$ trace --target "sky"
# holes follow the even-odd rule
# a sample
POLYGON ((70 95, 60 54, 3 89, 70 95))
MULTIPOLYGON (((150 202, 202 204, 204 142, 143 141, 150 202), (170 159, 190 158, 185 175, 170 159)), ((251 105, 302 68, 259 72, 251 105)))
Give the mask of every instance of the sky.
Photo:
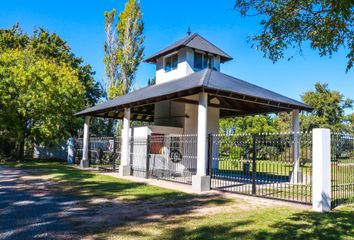
MULTIPOLYGON (((189 25, 192 31, 198 33, 222 49, 235 59, 221 65, 221 71, 225 73, 295 99, 300 100, 303 93, 314 88, 316 82, 328 83, 331 89, 337 90, 347 97, 354 99, 354 69, 347 73, 345 71, 347 61, 345 49, 342 49, 331 57, 320 57, 317 52, 311 49, 305 44, 302 55, 296 55, 290 62, 286 59, 273 63, 268 59, 264 58, 262 53, 251 47, 249 37, 260 31, 259 18, 242 18, 238 12, 233 9, 234 0, 211 1, 199 0, 180 0, 176 1, 156 0, 141 0, 141 7, 143 14, 145 42, 145 58, 185 36, 189 25)), ((62 0, 58 1, 38 0, 3 0, 0 6, 0 28, 9 28, 18 21, 25 32, 31 33, 35 27, 42 27, 57 34, 67 41, 75 55, 83 57, 84 61, 92 66, 96 72, 95 79, 99 81, 104 81, 104 67, 103 60, 104 56, 103 45, 105 38, 103 13, 114 8, 119 12, 123 10, 125 0, 62 0)), ((146 63, 141 63, 136 74, 135 87, 142 87, 147 85, 147 80, 155 75, 155 65, 146 63)))

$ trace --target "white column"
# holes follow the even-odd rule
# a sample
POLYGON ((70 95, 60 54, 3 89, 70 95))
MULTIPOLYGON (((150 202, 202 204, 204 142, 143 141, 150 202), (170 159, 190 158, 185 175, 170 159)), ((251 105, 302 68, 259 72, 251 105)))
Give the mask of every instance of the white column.
POLYGON ((298 183, 302 181, 302 173, 300 169, 300 158, 299 154, 300 146, 300 127, 299 114, 299 110, 293 110, 292 115, 292 129, 294 133, 293 153, 293 162, 294 160, 293 170, 291 178, 291 182, 294 183, 298 183))
POLYGON ((207 154, 208 150, 207 125, 208 109, 208 93, 199 93, 198 117, 197 146, 197 174, 192 177, 192 188, 196 191, 200 192, 201 191, 205 191, 210 190, 210 176, 207 176, 207 172, 208 156, 207 154))
POLYGON ((84 131, 83 142, 83 146, 82 159, 80 162, 80 168, 85 168, 89 167, 89 134, 90 118, 92 117, 88 116, 85 116, 84 131))
POLYGON ((121 160, 120 164, 119 173, 122 176, 126 176, 130 175, 129 155, 129 139, 130 119, 130 110, 129 108, 125 108, 124 110, 123 125, 121 137, 121 160))
POLYGON ((312 152, 313 156, 312 169, 312 202, 313 210, 319 212, 325 212, 330 211, 331 207, 331 175, 330 148, 331 150, 330 141, 330 130, 318 128, 319 129, 313 129, 313 147, 312 152))

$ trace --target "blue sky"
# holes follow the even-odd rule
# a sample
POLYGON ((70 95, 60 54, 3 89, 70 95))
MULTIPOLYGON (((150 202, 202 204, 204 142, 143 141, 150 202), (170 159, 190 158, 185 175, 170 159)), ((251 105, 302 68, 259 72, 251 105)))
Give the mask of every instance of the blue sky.
MULTIPOLYGON (((341 50, 331 58, 321 57, 314 51, 305 46, 302 56, 296 56, 290 61, 282 60, 274 64, 269 60, 263 58, 262 53, 251 48, 251 44, 247 42, 249 36, 259 31, 258 19, 252 18, 242 19, 234 9, 232 0, 215 1, 189 0, 170 1, 162 0, 141 0, 141 5, 145 27, 144 33, 146 37, 145 44, 145 58, 171 43, 185 36, 188 25, 195 32, 200 34, 234 57, 234 60, 224 64, 220 70, 225 73, 261 86, 299 100, 302 93, 313 88, 314 83, 318 81, 328 83, 330 88, 338 90, 347 97, 354 99, 354 69, 346 74, 345 69, 346 64, 345 51, 341 50)), ((103 12, 115 8, 119 11, 123 9, 125 1, 121 0, 66 0, 56 1, 34 0, 11 0, 1 2, 0 13, 0 28, 8 28, 18 21, 26 32, 31 32, 34 26, 41 26, 50 31, 57 33, 68 42, 75 54, 84 58, 85 62, 91 64, 96 72, 96 79, 101 81, 104 77, 103 53, 104 31, 104 21, 103 12)), ((153 77, 155 69, 153 64, 142 63, 139 67, 135 83, 137 87, 146 85, 147 79, 153 77)))

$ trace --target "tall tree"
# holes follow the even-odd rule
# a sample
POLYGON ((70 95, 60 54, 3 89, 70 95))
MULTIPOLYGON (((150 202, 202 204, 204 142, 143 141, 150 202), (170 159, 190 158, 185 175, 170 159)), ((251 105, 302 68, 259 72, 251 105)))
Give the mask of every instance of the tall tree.
POLYGON ((144 49, 143 44, 144 38, 143 34, 144 24, 142 20, 142 15, 139 2, 135 0, 128 0, 123 11, 120 13, 118 22, 117 26, 118 38, 118 43, 117 58, 120 69, 120 77, 122 85, 121 92, 122 95, 128 93, 132 85, 133 79, 134 81, 136 71, 143 58, 143 53, 144 49))
POLYGON ((297 48, 301 54, 302 43, 309 41, 311 48, 315 49, 319 51, 320 56, 331 55, 342 47, 346 47, 348 60, 346 69, 347 71, 353 67, 354 59, 354 0, 301 0, 297 1, 291 0, 235 0, 235 8, 239 10, 242 16, 256 16, 260 17, 260 24, 262 28, 260 33, 252 37, 255 44, 264 54, 264 56, 269 58, 274 62, 285 57, 285 50, 289 48, 297 48))
POLYGON ((108 99, 112 99, 120 95, 121 88, 119 80, 119 65, 117 59, 117 51, 118 43, 116 25, 116 11, 114 8, 111 12, 106 11, 104 14, 105 20, 105 27, 106 39, 104 45, 105 57, 104 59, 106 76, 107 80, 107 95, 108 99))
POLYGON ((321 127, 329 128, 334 131, 341 132, 345 130, 344 125, 346 120, 345 111, 347 109, 351 109, 353 105, 353 100, 349 99, 345 99, 344 96, 337 91, 330 90, 327 84, 315 83, 315 90, 306 92, 302 96, 302 100, 307 104, 315 108, 312 113, 308 113, 301 116, 301 125, 302 129, 307 130, 311 130, 312 128, 321 127))

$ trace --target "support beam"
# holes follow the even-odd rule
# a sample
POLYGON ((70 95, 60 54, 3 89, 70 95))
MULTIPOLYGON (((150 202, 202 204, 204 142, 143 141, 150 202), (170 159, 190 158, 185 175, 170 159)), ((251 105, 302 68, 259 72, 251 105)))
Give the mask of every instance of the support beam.
POLYGON ((300 129, 299 114, 299 110, 293 110, 292 113, 292 130, 294 134, 293 149, 293 169, 291 177, 291 182, 296 184, 302 182, 302 177, 303 179, 302 173, 300 167, 300 129))
POLYGON ((85 168, 89 167, 89 134, 90 116, 85 116, 84 130, 83 143, 83 147, 82 158, 80 162, 80 168, 85 168))
POLYGON ((317 129, 313 129, 313 147, 312 152, 313 156, 312 173, 312 206, 314 211, 321 212, 326 212, 330 211, 331 207, 331 165, 330 156, 331 152, 330 139, 331 135, 329 129, 323 129, 319 128, 317 129))
POLYGON ((199 93, 198 117, 198 125, 197 148, 197 174, 192 176, 192 186, 193 190, 200 192, 202 191, 206 191, 210 190, 210 176, 207 176, 208 158, 207 151, 208 153, 208 137, 207 132, 208 98, 208 93, 199 93))
POLYGON ((122 138, 121 143, 121 160, 119 170, 119 175, 122 176, 129 176, 131 171, 129 161, 129 139, 130 119, 130 110, 129 108, 125 108, 124 110, 123 125, 121 137, 122 138))

